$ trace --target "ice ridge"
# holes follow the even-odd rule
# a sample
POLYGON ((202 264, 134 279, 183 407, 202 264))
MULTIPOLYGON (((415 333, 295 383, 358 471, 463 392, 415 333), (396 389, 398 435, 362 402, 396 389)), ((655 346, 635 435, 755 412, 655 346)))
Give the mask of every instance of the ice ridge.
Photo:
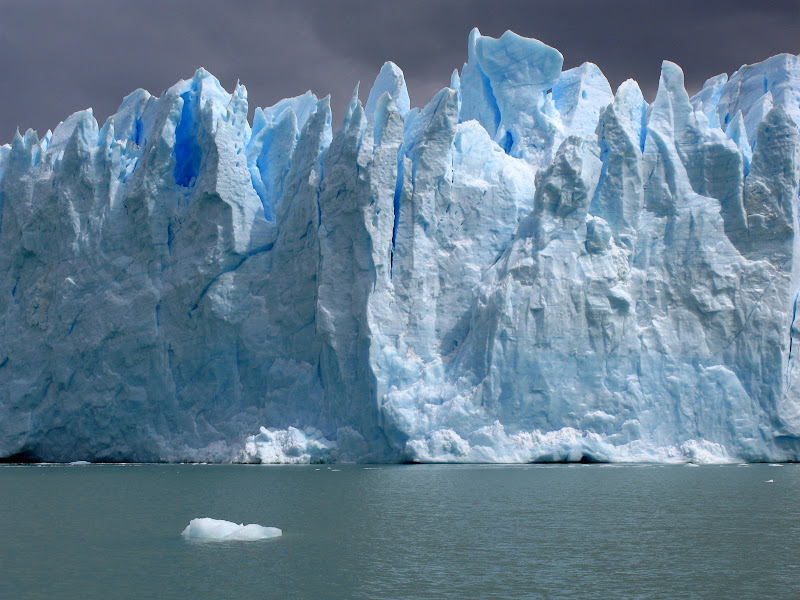
POLYGON ((613 91, 598 66, 588 63, 565 71, 559 51, 508 31, 496 40, 475 30, 468 37, 468 60, 424 108, 411 108, 403 73, 393 62, 383 65, 363 107, 356 90, 337 129, 332 128, 329 99, 308 93, 256 111, 251 126, 244 85, 229 93, 203 68, 157 97, 137 89, 101 127, 90 110, 76 113, 40 138, 30 129, 0 149, 0 458, 43 460, 309 462, 341 461, 498 462, 563 461, 686 462, 791 461, 800 459, 800 383, 795 369, 800 262, 798 228, 800 58, 786 54, 712 78, 690 99, 679 66, 664 61, 656 99, 649 105, 632 79, 613 91))

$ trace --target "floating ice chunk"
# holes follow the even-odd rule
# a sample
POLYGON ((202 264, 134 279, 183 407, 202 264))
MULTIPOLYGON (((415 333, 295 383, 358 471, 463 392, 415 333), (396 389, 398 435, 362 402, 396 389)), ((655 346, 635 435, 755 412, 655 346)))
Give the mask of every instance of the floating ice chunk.
POLYGON ((267 527, 255 524, 237 524, 229 521, 207 518, 192 519, 181 535, 187 539, 211 541, 254 541, 282 536, 281 528, 267 527))

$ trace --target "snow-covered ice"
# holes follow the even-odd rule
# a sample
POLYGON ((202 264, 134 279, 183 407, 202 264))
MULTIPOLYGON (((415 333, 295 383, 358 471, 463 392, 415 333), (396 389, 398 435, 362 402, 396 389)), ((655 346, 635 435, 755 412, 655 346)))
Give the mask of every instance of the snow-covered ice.
POLYGON ((800 460, 800 370, 795 370, 800 262, 798 219, 800 57, 785 54, 711 78, 694 98, 687 95, 680 66, 664 61, 654 102, 648 103, 632 79, 613 90, 596 64, 565 70, 558 50, 509 32, 496 39, 475 30, 467 41, 467 61, 426 105, 412 108, 401 67, 384 63, 363 107, 356 90, 340 123, 332 124, 329 100, 307 93, 256 111, 250 124, 245 87, 228 92, 203 68, 157 97, 137 89, 101 127, 90 110, 77 112, 41 138, 31 130, 0 148, 0 456, 44 460, 306 462, 366 461, 477 462, 578 461, 709 463, 800 460))
POLYGON ((193 518, 181 534, 186 539, 209 541, 255 541, 282 536, 281 528, 267 527, 255 524, 237 524, 229 521, 207 518, 193 518))

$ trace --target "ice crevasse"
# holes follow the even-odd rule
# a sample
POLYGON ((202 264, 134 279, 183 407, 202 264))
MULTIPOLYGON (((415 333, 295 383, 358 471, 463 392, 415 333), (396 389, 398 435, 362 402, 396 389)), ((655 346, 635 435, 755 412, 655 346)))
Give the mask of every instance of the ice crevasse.
POLYGON ((786 54, 712 78, 690 99, 679 66, 664 61, 655 100, 649 105, 632 79, 613 90, 597 66, 589 63, 564 71, 558 50, 509 32, 496 39, 471 32, 466 64, 426 106, 412 109, 401 69, 384 64, 363 107, 355 91, 341 123, 332 126, 329 99, 305 94, 256 111, 250 124, 245 87, 228 92, 203 68, 157 97, 138 89, 101 128, 90 110, 75 113, 41 138, 31 130, 0 147, 0 457, 37 460, 312 462, 320 461, 439 462, 611 461, 666 462, 790 461, 800 459, 800 369, 795 369, 800 331, 796 319, 800 274, 798 219, 800 57, 786 54))

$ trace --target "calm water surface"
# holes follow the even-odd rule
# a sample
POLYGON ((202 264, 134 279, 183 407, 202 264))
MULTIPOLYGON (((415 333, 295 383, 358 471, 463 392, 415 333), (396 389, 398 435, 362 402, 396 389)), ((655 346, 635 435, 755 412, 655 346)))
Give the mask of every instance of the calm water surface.
POLYGON ((300 466, 122 465, 0 467, 0 598, 362 598, 366 599, 445 598, 800 598, 800 465, 686 467, 577 465, 535 466, 300 466), (189 542, 179 535, 190 519, 203 516, 281 527, 284 537, 257 542, 189 542))

